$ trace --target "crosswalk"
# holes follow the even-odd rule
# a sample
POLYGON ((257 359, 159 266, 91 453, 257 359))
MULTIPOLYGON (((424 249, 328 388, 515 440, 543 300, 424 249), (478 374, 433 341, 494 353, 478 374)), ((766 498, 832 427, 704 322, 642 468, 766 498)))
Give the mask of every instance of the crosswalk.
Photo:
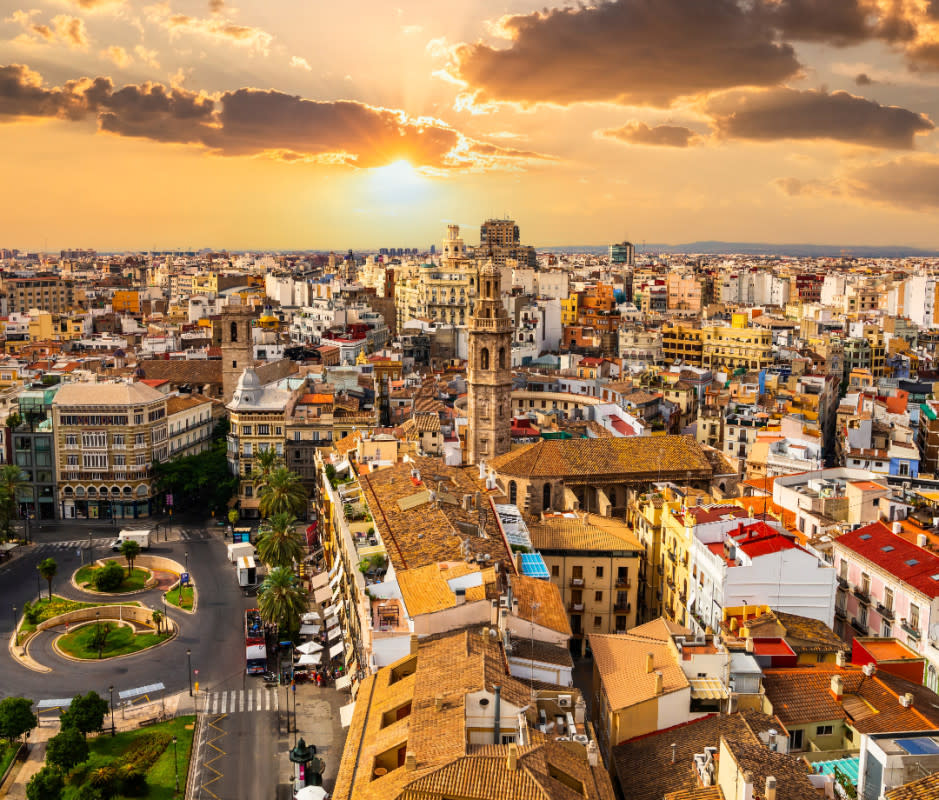
POLYGON ((205 692, 203 712, 211 715, 224 714, 275 711, 279 710, 279 692, 274 688, 253 689, 205 692))
MULTIPOLYGON (((46 542, 36 545, 35 552, 51 552, 82 549, 87 549, 89 545, 89 538, 83 538, 52 542, 46 542)), ((204 541, 209 539, 211 535, 207 532, 200 530, 183 530, 170 533, 169 541, 204 541)), ((108 547, 117 534, 113 538, 96 536, 92 540, 93 546, 96 553, 101 552, 108 547)), ((162 536, 153 539, 154 546, 163 541, 162 536)))

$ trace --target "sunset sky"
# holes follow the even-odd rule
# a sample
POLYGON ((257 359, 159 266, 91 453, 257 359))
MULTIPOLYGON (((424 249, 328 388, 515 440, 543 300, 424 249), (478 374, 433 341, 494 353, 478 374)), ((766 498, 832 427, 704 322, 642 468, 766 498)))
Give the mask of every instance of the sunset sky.
POLYGON ((272 249, 425 246, 440 240, 448 221, 467 226, 466 240, 475 245, 480 221, 490 216, 514 216, 526 243, 537 245, 722 240, 939 246, 939 0, 630 0, 551 7, 544 2, 305 0, 1 0, 0 10, 0 147, 3 181, 0 199, 0 246, 27 250, 93 247, 99 250, 202 247, 272 249))

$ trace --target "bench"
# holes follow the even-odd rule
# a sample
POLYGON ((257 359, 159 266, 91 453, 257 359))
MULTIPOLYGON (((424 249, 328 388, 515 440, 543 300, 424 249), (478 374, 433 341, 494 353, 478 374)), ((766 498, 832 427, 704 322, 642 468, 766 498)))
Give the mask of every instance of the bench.
POLYGON ((156 717, 148 718, 140 721, 137 723, 137 727, 144 727, 155 724, 161 722, 161 718, 158 716, 156 717))

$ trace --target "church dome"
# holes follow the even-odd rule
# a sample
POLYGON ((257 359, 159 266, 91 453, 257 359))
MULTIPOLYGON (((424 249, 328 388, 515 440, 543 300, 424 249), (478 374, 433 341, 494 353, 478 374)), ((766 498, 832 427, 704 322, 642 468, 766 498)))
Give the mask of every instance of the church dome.
POLYGON ((259 388, 261 384, 256 372, 253 367, 247 367, 242 374, 238 381, 237 390, 254 389, 259 388))

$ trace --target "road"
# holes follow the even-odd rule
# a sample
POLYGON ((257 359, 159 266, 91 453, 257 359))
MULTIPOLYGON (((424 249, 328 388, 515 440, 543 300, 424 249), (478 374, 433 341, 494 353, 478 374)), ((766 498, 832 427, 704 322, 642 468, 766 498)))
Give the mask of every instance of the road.
MULTIPOLYGON (((257 603, 255 598, 244 598, 227 560, 224 541, 216 531, 198 526, 175 528, 151 543, 150 554, 172 557, 182 564, 189 553, 189 570, 198 592, 197 614, 188 615, 167 605, 167 613, 179 626, 179 635, 168 644, 140 654, 112 661, 77 663, 60 659, 51 648, 51 635, 39 634, 29 651, 38 662, 55 669, 53 673, 36 673, 14 660, 7 647, 0 647, 0 697, 17 694, 37 700, 69 697, 92 689, 106 697, 112 684, 117 692, 161 681, 168 694, 189 690, 187 649, 191 650, 192 671, 198 670, 197 710, 204 711, 213 697, 216 701, 216 713, 205 715, 207 739, 215 738, 214 746, 203 746, 197 776, 204 797, 231 800, 272 796, 275 787, 285 777, 278 774, 278 752, 287 748, 286 733, 278 737, 278 711, 271 701, 264 702, 263 682, 244 675, 243 610, 257 603), (219 697, 226 696, 226 713, 220 713, 219 697)), ((72 588, 67 579, 88 559, 88 537, 91 533, 95 558, 111 554, 107 544, 116 536, 108 524, 44 523, 41 530, 32 530, 35 541, 23 554, 0 568, 0 636, 5 644, 14 630, 13 606, 19 615, 24 603, 37 597, 37 563, 48 556, 54 557, 60 567, 52 591, 67 597, 91 599, 72 588)), ((162 607, 158 591, 132 596, 154 608, 162 607)))

